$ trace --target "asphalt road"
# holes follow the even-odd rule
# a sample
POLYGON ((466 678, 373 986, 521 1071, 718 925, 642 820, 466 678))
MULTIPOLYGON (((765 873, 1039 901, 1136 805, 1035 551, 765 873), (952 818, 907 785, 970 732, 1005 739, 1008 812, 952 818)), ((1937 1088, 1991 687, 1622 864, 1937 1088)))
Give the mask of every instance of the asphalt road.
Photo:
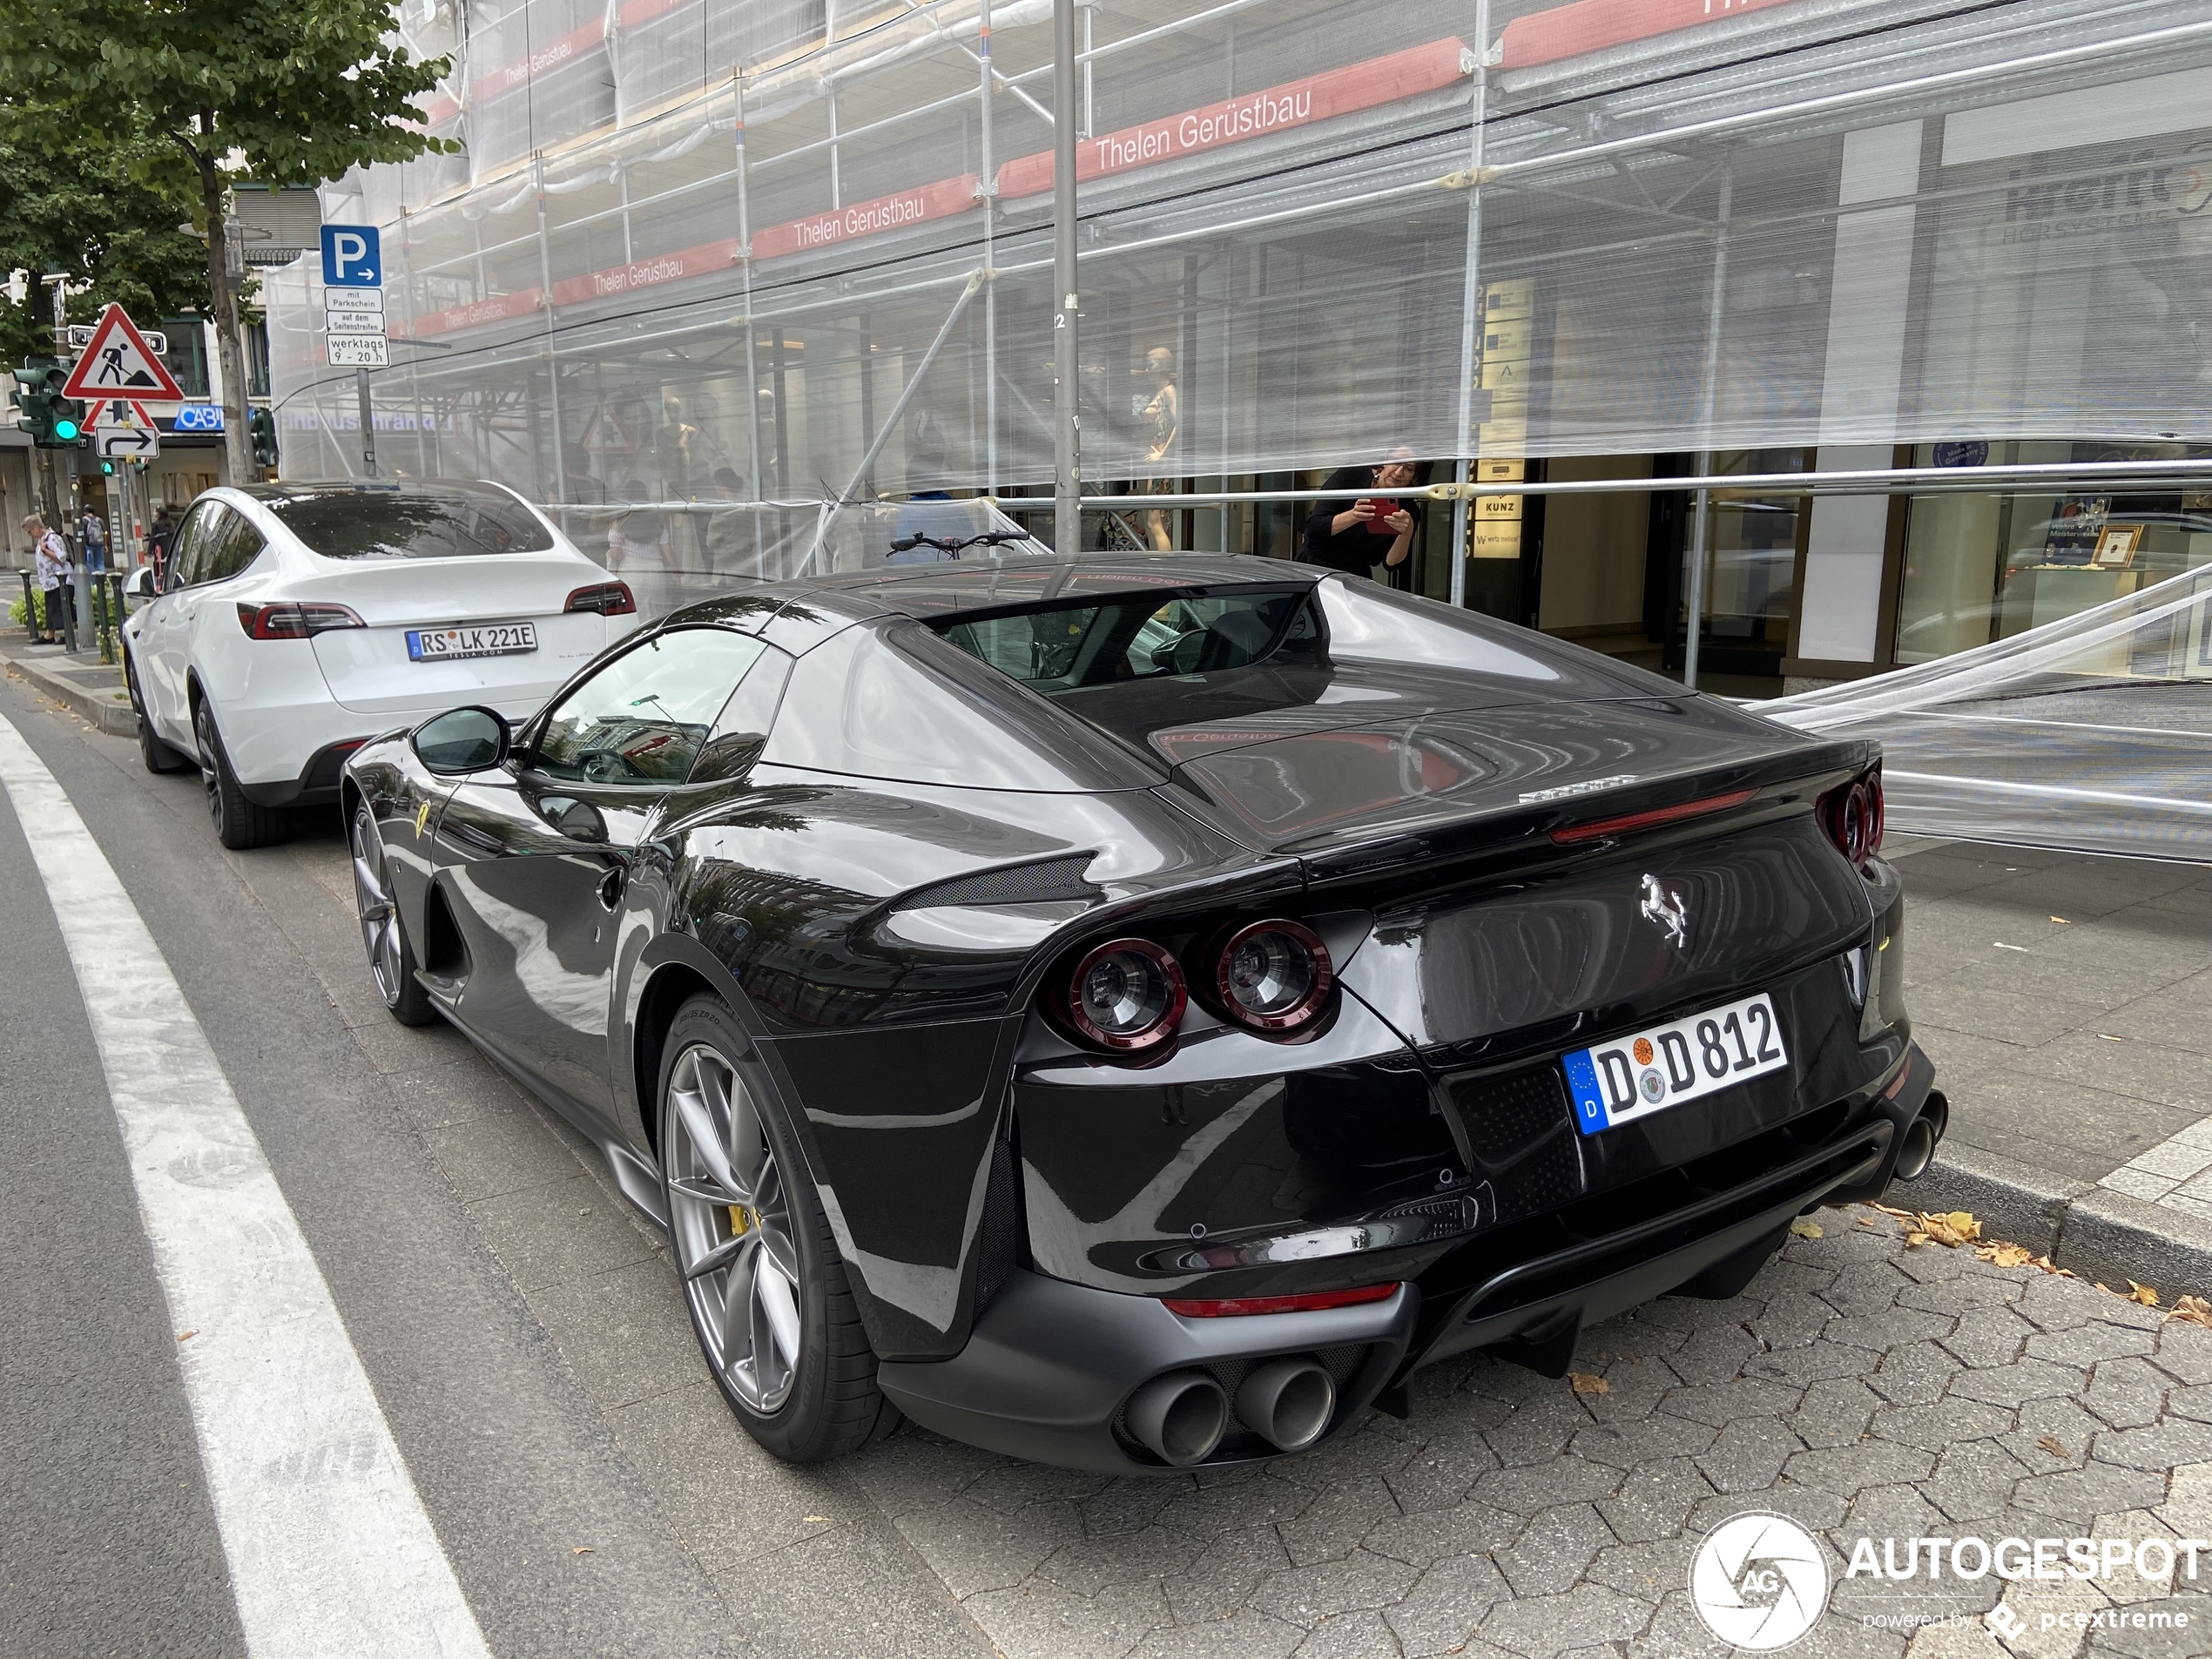
MULTIPOLYGON (((335 818, 283 847, 231 855, 214 844, 194 778, 145 775, 134 749, 0 680, 0 711, 53 774, 141 919, 305 1239, 483 1649, 499 1656, 1008 1656, 1012 1659, 1262 1654, 1718 1656, 1687 1607, 1687 1565, 1701 1534, 1745 1510, 1794 1515, 1847 1561, 1858 1539, 1952 1534, 2212 1536, 2212 1335, 2086 1285, 1906 1241, 1885 1217, 1828 1212, 1732 1303, 1662 1302, 1585 1333, 1580 1390, 1474 1355, 1422 1374, 1411 1422, 1376 1416, 1315 1456, 1224 1475, 1116 1480, 1002 1460, 909 1430, 844 1465, 797 1471, 770 1460, 736 1429, 705 1377, 664 1255, 575 1137, 445 1028, 396 1028, 368 987, 335 818)), ((168 1300, 180 1264, 154 1256, 101 1049, 25 826, 0 801, 0 1655, 198 1656, 246 1652, 238 1607, 268 1561, 232 1558, 207 1470, 253 1459, 260 1423, 213 1420, 168 1300)), ((1898 1656, 2203 1653, 2212 1603, 2185 1583, 2005 1585, 1842 1585, 1803 1651, 1898 1656), (2195 1629, 2116 1634, 2040 1619, 2155 1605, 2191 1611, 2195 1629), (2007 1649, 1980 1622, 2001 1595, 2031 1630, 2007 1649), (1899 1615, 1963 1619, 1914 1635, 1899 1615)), ((329 1659, 415 1659, 366 1643, 329 1659)), ((349 1470, 290 1469, 304 1487, 349 1470)))

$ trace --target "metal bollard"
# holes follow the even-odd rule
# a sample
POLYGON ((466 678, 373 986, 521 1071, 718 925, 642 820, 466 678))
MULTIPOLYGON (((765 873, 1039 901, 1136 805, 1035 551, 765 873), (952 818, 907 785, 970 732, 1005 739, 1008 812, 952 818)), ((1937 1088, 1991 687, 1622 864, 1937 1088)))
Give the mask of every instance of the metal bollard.
POLYGON ((24 598, 26 631, 35 639, 42 631, 43 617, 40 597, 32 585, 32 573, 26 570, 20 572, 24 598))
POLYGON ((111 596, 109 583, 104 573, 90 573, 91 608, 100 663, 104 665, 114 665, 117 661, 112 628, 111 596))

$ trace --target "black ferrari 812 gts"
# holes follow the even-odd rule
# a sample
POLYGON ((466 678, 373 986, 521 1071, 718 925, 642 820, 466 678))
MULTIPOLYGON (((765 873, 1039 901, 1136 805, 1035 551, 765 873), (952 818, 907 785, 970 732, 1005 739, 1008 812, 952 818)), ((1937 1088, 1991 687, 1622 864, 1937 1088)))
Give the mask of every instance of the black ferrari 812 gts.
POLYGON ((682 609, 610 649, 516 731, 488 709, 459 709, 359 750, 342 786, 368 964, 395 1018, 448 1021, 593 1140, 629 1199, 663 1227, 708 1367, 748 1432, 793 1460, 851 1451, 907 1417, 961 1440, 1050 1462, 1123 1473, 1294 1454, 1376 1407, 1403 1412, 1415 1368, 1478 1347, 1560 1375, 1584 1328, 1654 1296, 1736 1294, 1811 1207, 1877 1196, 1927 1167, 1946 1115, 1902 1008, 1901 887, 1883 859, 1879 755, 1865 741, 1818 741, 1558 640, 1313 568, 1262 559, 1172 555, 1073 561, 989 557, 767 585, 682 609))

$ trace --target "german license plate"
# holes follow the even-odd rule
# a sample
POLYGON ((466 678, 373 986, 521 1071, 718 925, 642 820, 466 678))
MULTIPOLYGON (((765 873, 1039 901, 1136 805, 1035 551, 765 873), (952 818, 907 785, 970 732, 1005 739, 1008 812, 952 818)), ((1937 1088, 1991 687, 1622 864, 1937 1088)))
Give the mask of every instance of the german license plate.
POLYGON ((409 658, 415 661, 436 661, 532 652, 538 647, 534 624, 526 622, 516 624, 407 631, 405 637, 409 658))
POLYGON ((1784 1041, 1768 995, 1762 994, 1564 1055, 1563 1063, 1581 1133, 1593 1135, 1788 1066, 1784 1041))

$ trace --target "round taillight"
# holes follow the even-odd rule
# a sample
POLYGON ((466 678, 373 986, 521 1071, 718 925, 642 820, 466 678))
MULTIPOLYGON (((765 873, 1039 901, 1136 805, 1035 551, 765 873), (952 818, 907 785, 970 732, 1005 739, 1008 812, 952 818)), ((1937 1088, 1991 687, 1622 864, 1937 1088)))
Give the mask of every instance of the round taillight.
POLYGON ((1868 798, 1864 784, 1855 783, 1846 790, 1840 805, 1841 849, 1852 864, 1862 863, 1867 855, 1868 798))
POLYGON ((1221 944, 1212 970, 1213 988, 1224 1015, 1250 1028, 1279 1034, 1298 1028, 1318 1015, 1333 983, 1332 968, 1325 946, 1310 929, 1294 921, 1271 919, 1236 928, 1221 944))
POLYGON ((1879 852, 1883 841, 1885 817, 1885 803, 1880 768, 1878 765, 1867 776, 1865 782, 1867 801, 1867 841, 1865 854, 1871 856, 1879 852))
POLYGON ((1079 961, 1068 987, 1067 1015, 1077 1033, 1090 1042, 1116 1052, 1136 1052, 1157 1046, 1173 1035, 1188 1001, 1185 983, 1177 961, 1164 948, 1147 940, 1132 938, 1110 941, 1090 950, 1079 961))

